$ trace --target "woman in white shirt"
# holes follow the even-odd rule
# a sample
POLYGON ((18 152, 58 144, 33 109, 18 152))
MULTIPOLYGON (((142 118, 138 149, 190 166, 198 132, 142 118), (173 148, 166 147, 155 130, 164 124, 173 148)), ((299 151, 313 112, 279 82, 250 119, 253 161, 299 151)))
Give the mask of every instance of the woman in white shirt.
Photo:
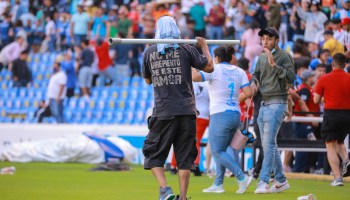
POLYGON ((205 192, 209 192, 220 193, 224 192, 223 184, 225 169, 227 168, 234 174, 237 179, 239 188, 235 193, 244 193, 251 182, 252 178, 244 173, 238 164, 226 151, 234 135, 240 124, 240 110, 238 97, 239 97, 240 88, 247 97, 251 97, 252 93, 246 73, 237 66, 229 64, 234 53, 234 48, 231 46, 220 46, 214 50, 215 64, 213 73, 198 72, 194 68, 192 71, 192 77, 193 81, 208 81, 208 88, 210 100, 210 106, 209 143, 211 148, 212 154, 215 158, 217 175, 215 181, 212 186, 202 191, 205 192))

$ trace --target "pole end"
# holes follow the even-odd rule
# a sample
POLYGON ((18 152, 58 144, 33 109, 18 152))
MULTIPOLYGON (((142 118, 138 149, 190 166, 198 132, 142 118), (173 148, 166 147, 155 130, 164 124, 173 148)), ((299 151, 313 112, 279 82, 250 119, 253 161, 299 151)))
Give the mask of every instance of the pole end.
POLYGON ((111 45, 113 45, 113 39, 111 38, 108 39, 108 44, 111 45))

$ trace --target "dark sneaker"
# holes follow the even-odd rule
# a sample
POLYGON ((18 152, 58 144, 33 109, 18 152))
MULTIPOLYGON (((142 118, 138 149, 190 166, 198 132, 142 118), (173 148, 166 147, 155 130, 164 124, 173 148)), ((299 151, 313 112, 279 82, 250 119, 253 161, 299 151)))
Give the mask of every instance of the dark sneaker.
MULTIPOLYGON (((175 199, 175 200, 179 200, 180 199, 180 195, 177 195, 175 199)), ((186 198, 186 200, 190 200, 192 198, 190 197, 191 198, 186 198)))
POLYGON ((169 170, 171 175, 176 175, 177 173, 177 169, 175 168, 170 168, 170 170, 169 170))
POLYGON ((347 177, 350 176, 350 161, 349 161, 343 164, 343 177, 347 177))
POLYGON ((194 170, 192 171, 194 174, 194 176, 201 176, 202 174, 202 173, 199 168, 199 166, 196 166, 194 170))
POLYGON ((159 200, 174 200, 175 198, 175 196, 171 188, 172 187, 166 187, 164 188, 160 188, 160 196, 159 200))

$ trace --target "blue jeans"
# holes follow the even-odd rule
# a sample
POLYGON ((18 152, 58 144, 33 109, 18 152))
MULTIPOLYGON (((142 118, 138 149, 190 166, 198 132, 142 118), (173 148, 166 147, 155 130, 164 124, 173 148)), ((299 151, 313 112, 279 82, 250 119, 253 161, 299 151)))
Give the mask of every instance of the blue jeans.
POLYGON ((284 117, 285 117, 287 109, 287 103, 273 103, 275 104, 261 105, 259 112, 259 115, 257 121, 259 128, 261 136, 263 151, 264 153, 264 157, 260 174, 260 180, 268 183, 271 176, 271 172, 274 172, 275 179, 279 182, 285 182, 286 178, 283 171, 281 159, 278 149, 276 140, 278 132, 281 126, 284 117))
POLYGON ((57 101, 56 99, 49 99, 49 105, 52 116, 55 118, 57 123, 64 123, 63 106, 63 99, 58 102, 57 101))
POLYGON ((219 185, 223 184, 225 169, 228 168, 235 176, 238 180, 242 180, 244 177, 244 173, 235 159, 226 152, 227 149, 230 144, 234 134, 239 127, 240 123, 240 113, 236 111, 224 111, 226 112, 217 113, 210 116, 209 133, 209 142, 211 149, 213 157, 214 155, 216 166, 216 174, 215 185, 219 185))
POLYGON ((222 39, 223 35, 223 26, 217 26, 209 25, 209 39, 222 39))
POLYGON ((86 39, 87 35, 86 34, 84 35, 78 34, 74 34, 73 38, 74 36, 74 45, 80 45, 82 41, 84 41, 86 39))
POLYGON ((105 81, 106 77, 107 78, 112 81, 112 86, 118 86, 118 73, 116 67, 112 66, 109 66, 109 67, 102 71, 100 71, 100 76, 101 74, 99 81, 99 86, 104 86, 105 84, 106 79, 105 81))

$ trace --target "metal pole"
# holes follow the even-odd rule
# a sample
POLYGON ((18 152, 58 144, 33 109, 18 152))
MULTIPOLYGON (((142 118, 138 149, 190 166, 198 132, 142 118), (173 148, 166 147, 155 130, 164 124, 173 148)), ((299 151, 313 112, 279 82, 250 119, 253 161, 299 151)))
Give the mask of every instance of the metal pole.
MULTIPOLYGON (((109 45, 122 44, 172 44, 176 43, 180 44, 196 44, 198 40, 194 39, 129 39, 113 38, 109 38, 108 41, 109 45)), ((207 44, 216 44, 220 45, 227 44, 240 44, 240 40, 206 40, 207 44)))

